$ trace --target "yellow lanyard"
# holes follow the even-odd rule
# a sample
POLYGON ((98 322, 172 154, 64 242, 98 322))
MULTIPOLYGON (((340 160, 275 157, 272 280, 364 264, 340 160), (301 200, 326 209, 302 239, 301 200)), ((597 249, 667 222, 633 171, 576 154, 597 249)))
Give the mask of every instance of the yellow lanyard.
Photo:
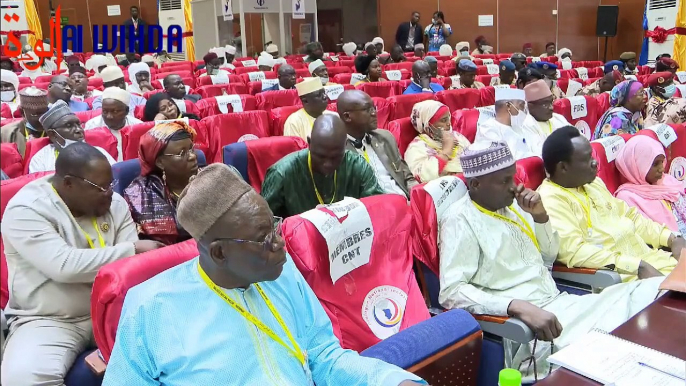
MULTIPOLYGON (((100 248, 104 248, 106 247, 106 243, 101 233, 100 233, 98 225, 95 217, 92 218, 92 223, 95 230, 98 236, 98 240, 100 245, 100 248)), ((85 232, 77 223, 77 225, 86 238, 88 244, 91 249, 95 249, 95 246, 93 241, 86 231, 85 232)), ((61 198, 53 186, 50 187, 54 190, 53 191, 57 194, 57 196, 61 198)))
POLYGON ((231 306, 242 316, 283 347, 298 360, 303 367, 307 366, 307 360, 306 353, 301 350, 280 315, 258 283, 254 285, 256 289, 264 300, 267 306, 270 310, 278 323, 284 331, 294 348, 289 346, 269 327, 252 314, 246 310, 232 299, 219 287, 211 280, 198 263, 198 270, 203 280, 209 288, 215 292, 222 299, 231 306))
POLYGON ((363 151, 363 155, 368 164, 371 164, 368 154, 366 150, 366 147, 363 151))
POLYGON ((530 225, 520 213, 516 211, 513 205, 508 207, 521 221, 521 223, 504 216, 500 214, 486 209, 481 206, 475 202, 473 202, 477 209, 483 213, 490 216, 510 223, 520 228, 532 241, 537 249, 540 251, 540 247, 534 232, 530 225))
MULTIPOLYGON (((27 128, 25 126, 25 137, 27 141, 30 140, 30 136, 27 128)), ((45 135, 45 131, 42 132, 40 137, 36 137, 39 138, 43 138, 45 135)))
MULTIPOLYGON (((316 195, 318 200, 320 204, 325 204, 316 186, 314 179, 311 163, 311 155, 308 151, 308 166, 311 177, 316 195)), ((335 199, 335 197, 337 186, 337 171, 335 171, 334 174, 334 189, 332 198, 329 204, 333 203, 335 199)))
POLYGON ((550 120, 546 123, 548 123, 549 130, 548 134, 552 134, 553 129, 552 126, 552 122, 551 124, 550 120))
POLYGON ((671 203, 667 202, 669 201, 663 200, 662 201, 663 203, 666 208, 670 211, 672 211, 672 207, 671 203))
POLYGON ((576 196, 573 192, 568 189, 557 184, 550 180, 548 181, 553 185, 564 191, 578 202, 582 208, 586 216, 586 220, 587 226, 588 237, 591 237, 592 233, 592 226, 590 205, 590 198, 585 190, 581 193, 585 196, 586 204, 583 203, 580 198, 576 196))
MULTIPOLYGON (((419 138, 423 141, 431 148, 439 152, 443 149, 441 149, 438 148, 429 142, 427 139, 420 135, 419 138)), ((454 146, 452 154, 450 158, 453 159, 457 156, 458 148, 458 146, 456 145, 454 146)))

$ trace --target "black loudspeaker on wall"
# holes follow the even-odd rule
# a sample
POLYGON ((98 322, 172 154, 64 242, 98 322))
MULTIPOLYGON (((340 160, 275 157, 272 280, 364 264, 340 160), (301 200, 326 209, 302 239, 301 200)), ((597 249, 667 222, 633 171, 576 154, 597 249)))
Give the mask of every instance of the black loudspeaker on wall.
POLYGON ((619 6, 598 6, 597 14, 597 18, 596 35, 599 37, 612 37, 616 36, 617 32, 617 26, 619 10, 619 6))

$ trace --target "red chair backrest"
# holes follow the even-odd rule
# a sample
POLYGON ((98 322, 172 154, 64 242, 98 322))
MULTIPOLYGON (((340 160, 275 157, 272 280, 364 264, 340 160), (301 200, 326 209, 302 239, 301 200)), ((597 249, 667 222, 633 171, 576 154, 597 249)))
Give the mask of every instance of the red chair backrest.
MULTIPOLYGON (((265 79, 275 79, 278 77, 277 76, 276 72, 270 71, 265 71, 261 73, 263 73, 265 77, 265 79)), ((240 75, 241 79, 243 83, 247 84, 251 82, 250 77, 250 73, 245 73, 240 75)))
MULTIPOLYGON (((237 113, 233 113, 210 116, 202 119, 202 123, 206 126, 208 132, 220 150, 224 146, 232 143, 248 141, 254 139, 268 137, 270 133, 269 117, 266 111, 257 110, 237 113)), ((217 154, 218 159, 217 162, 221 162, 221 154, 217 154)))
POLYGON ((414 62, 408 61, 404 62, 387 64, 383 66, 383 70, 385 71, 394 70, 405 70, 411 72, 414 62))
POLYGON ((398 82, 390 81, 384 82, 362 83, 356 86, 356 88, 363 91, 372 97, 377 97, 386 98, 397 95, 402 95, 403 90, 398 82))
MULTIPOLYGON (((123 160, 137 159, 140 141, 142 136, 155 126, 155 122, 145 122, 125 127, 121 130, 122 138, 123 160)), ((194 143, 196 149, 203 151, 207 160, 214 159, 218 148, 213 138, 208 132, 203 123, 196 120, 189 120, 189 125, 195 129, 196 133, 196 137, 194 143)))
POLYGON ((477 126, 481 113, 478 109, 469 109, 467 110, 457 110, 452 113, 451 122, 453 129, 465 136, 469 141, 473 143, 475 139, 477 131, 477 126))
POLYGON ((624 145, 627 140, 622 136, 613 136, 597 140, 591 141, 593 156, 598 162, 598 175, 605 184, 609 191, 613 194, 616 190, 623 182, 623 178, 617 169, 613 157, 611 162, 608 159, 608 152, 606 148, 612 153, 616 154, 624 145), (603 143, 607 144, 604 147, 603 143))
POLYGON ((195 94, 199 94, 203 99, 223 95, 224 93, 229 94, 249 94, 248 86, 240 82, 233 83, 218 85, 207 85, 201 86, 197 88, 192 92, 195 94))
POLYGON ((77 112, 75 114, 79 119, 82 125, 83 124, 84 124, 93 118, 101 115, 101 109, 98 109, 94 110, 89 110, 85 111, 77 112))
POLYGON ((309 144, 299 137, 285 136, 279 136, 277 137, 271 137, 261 138, 245 142, 248 155, 247 171, 250 183, 257 193, 261 193, 261 187, 266 175, 268 169, 286 155, 307 148, 309 144))
POLYGON ((105 362, 109 360, 115 340, 119 320, 123 304, 127 291, 134 286, 139 284, 168 269, 192 259, 198 256, 197 245, 193 239, 184 242, 122 259, 100 268, 93 284, 91 300, 91 312, 94 338, 105 362))
POLYGON ((51 80, 53 76, 54 75, 40 75, 42 76, 38 76, 34 81, 34 83, 49 83, 51 80))
MULTIPOLYGON (((686 125, 682 124, 670 124, 669 126, 673 129, 677 139, 675 140, 665 148, 666 158, 666 167, 665 172, 669 173, 680 181, 686 181, 686 125)), ((638 135, 647 135, 656 140, 660 141, 656 132, 650 129, 639 130, 638 135)))
POLYGON ((333 77, 334 82, 338 84, 350 84, 351 79, 352 75, 351 73, 344 73, 342 74, 338 74, 333 77))
POLYGON ((289 116, 297 111, 303 107, 299 106, 286 106, 269 110, 270 122, 270 132, 272 136, 283 136, 284 128, 286 120, 289 116))
POLYGON ((16 143, 2 143, 0 149, 0 167, 8 177, 13 178, 20 177, 23 173, 23 160, 21 155, 18 150, 16 143))
POLYGON ((589 139, 590 139, 599 117, 598 112, 597 102, 595 98, 590 96, 577 96, 579 97, 564 98, 556 100, 553 104, 554 112, 563 115, 569 123, 575 126, 589 139))
POLYGON ((541 184, 546 177, 545 169, 542 158, 538 157, 531 157, 527 158, 521 159, 516 162, 516 173, 514 178, 517 183, 523 183, 528 189, 536 190, 541 184))
MULTIPOLYGON (((220 110, 215 96, 211 98, 205 98, 198 101, 197 105, 193 105, 198 109, 200 117, 207 117, 215 115, 223 114, 220 110)), ((243 111, 251 111, 256 109, 257 105, 255 97, 251 95, 239 95, 243 107, 243 111)), ((234 113, 233 108, 231 104, 226 105, 228 109, 228 113, 234 113)))
MULTIPOLYGON (((0 117, 3 119, 13 119, 13 115, 11 109, 8 104, 4 103, 3 102, 0 106, 0 117)), ((3 120, 2 123, 3 127, 6 124, 4 120, 3 120)))
POLYGON ((481 98, 479 107, 495 105, 495 88, 492 86, 488 86, 479 90, 481 98))
POLYGON ((165 69, 165 70, 166 71, 155 74, 155 78, 153 79, 159 80, 163 80, 166 76, 171 75, 178 75, 182 77, 190 78, 194 77, 194 76, 191 70, 175 70, 177 69, 169 70, 165 69))
POLYGON ((353 71, 350 67, 344 66, 340 66, 336 67, 327 67, 330 78, 340 74, 349 73, 349 74, 353 73, 353 71))
MULTIPOLYGON (((601 93, 596 97, 597 109, 597 120, 599 120, 606 111, 609 110, 610 106, 610 94, 608 93, 601 93)), ((595 129, 595 127, 592 128, 595 129)))
POLYGON ((400 119, 410 117, 413 108, 415 104, 425 100, 435 99, 434 94, 430 93, 421 93, 417 94, 399 95, 388 98, 388 100, 392 106, 392 114, 390 118, 392 120, 400 119))
POLYGON ((380 128, 386 128, 393 110, 393 104, 387 100, 388 99, 377 97, 372 98, 377 109, 377 126, 380 128))
POLYGON ((50 145, 50 141, 48 137, 38 138, 32 139, 26 142, 25 149, 23 164, 23 174, 29 174, 29 165, 31 160, 35 155, 39 151, 46 146, 50 145))
POLYGON ((99 147, 106 151, 116 160, 118 157, 118 151, 117 147, 118 143, 117 139, 107 128, 102 127, 84 131, 85 142, 91 145, 99 147))
POLYGON ((298 95, 297 90, 279 90, 262 93, 256 95, 257 107, 258 109, 268 111, 277 108, 289 106, 302 106, 302 103, 298 95))
MULTIPOLYGON (((197 83, 198 87, 205 86, 214 85, 212 81, 212 77, 210 76, 204 76, 202 77, 197 77, 197 83)), ((241 76, 232 74, 229 74, 228 79, 229 77, 229 84, 233 84, 238 83, 240 84, 245 83, 244 82, 241 76)))
POLYGON ((250 72, 254 72, 259 71, 259 70, 257 66, 245 67, 238 67, 238 65, 234 71, 234 73, 237 75, 246 74, 250 72))
POLYGON ((18 76, 19 84, 32 84, 33 82, 30 77, 26 77, 18 76))
POLYGON ((102 78, 96 77, 92 77, 88 79, 88 86, 91 87, 91 86, 96 88, 103 87, 104 87, 103 80, 102 78))
POLYGON ((415 186, 411 191, 410 204, 414 219, 412 243, 413 255, 437 275, 439 274, 438 226, 439 220, 449 206, 467 194, 467 187, 464 181, 459 176, 445 176, 429 182, 415 186))
MULTIPOLYGON (((412 217, 405 198, 398 195, 381 195, 361 199, 371 218, 371 230, 364 225, 353 233, 370 236, 373 231, 369 262, 340 277, 334 284, 331 280, 329 258, 321 258, 330 255, 326 242, 313 223, 299 215, 288 218, 284 223, 284 237, 287 249, 294 262, 318 298, 332 322, 334 333, 339 339, 342 346, 359 352, 395 333, 429 318, 428 310, 414 275, 411 245, 412 217)), ((336 257, 341 260, 348 249, 336 257)), ((339 220, 343 226, 349 225, 344 221, 339 220)), ((323 208, 324 213, 332 214, 323 208)), ((350 228, 357 224, 350 224, 350 228)))
POLYGON ((481 105, 481 95, 478 89, 456 89, 454 90, 447 90, 436 93, 436 100, 448 106, 449 110, 451 111, 474 108, 481 105))
POLYGON ((405 152, 407 148, 412 141, 418 134, 416 130, 412 124, 410 118, 406 117, 391 121, 388 124, 388 129, 393 135, 398 145, 400 154, 404 157, 405 152))

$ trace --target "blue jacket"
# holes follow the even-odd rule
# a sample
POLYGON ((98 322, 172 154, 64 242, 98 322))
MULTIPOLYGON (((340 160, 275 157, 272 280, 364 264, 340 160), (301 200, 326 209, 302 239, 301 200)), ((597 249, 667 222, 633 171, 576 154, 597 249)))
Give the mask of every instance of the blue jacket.
POLYGON ((76 112, 88 111, 89 107, 87 103, 80 101, 74 100, 70 100, 69 104, 68 104, 71 111, 75 113, 76 112))
MULTIPOLYGON (((403 94, 405 95, 416 94, 424 92, 429 92, 427 91, 422 91, 422 88, 418 85, 416 83, 412 82, 408 87, 403 94)), ((444 91, 444 88, 440 85, 436 83, 430 83, 430 87, 433 93, 439 92, 440 91, 444 91)))

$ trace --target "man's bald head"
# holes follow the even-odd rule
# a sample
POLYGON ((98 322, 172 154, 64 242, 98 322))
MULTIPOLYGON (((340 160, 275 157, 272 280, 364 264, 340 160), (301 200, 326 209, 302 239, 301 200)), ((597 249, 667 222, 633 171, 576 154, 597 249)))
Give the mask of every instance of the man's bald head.
POLYGON ((48 100, 52 103, 58 100, 62 100, 69 104, 72 94, 72 85, 70 82, 68 77, 64 75, 56 75, 52 77, 48 86, 48 100))
POLYGON ((426 61, 420 60, 414 63, 412 67, 412 76, 415 83, 422 85, 423 81, 426 83, 430 82, 431 74, 431 69, 429 64, 426 61))
POLYGON ((340 165, 343 160, 345 153, 345 145, 347 134, 344 123, 338 115, 332 114, 324 114, 316 119, 313 128, 309 141, 309 146, 313 171, 328 176, 332 174, 340 165))
POLYGON ((281 76, 288 73, 292 71, 295 72, 295 70, 293 66, 288 64, 285 64, 280 66, 277 72, 279 76, 281 76))
POLYGON ((357 90, 350 90, 342 93, 337 100, 337 109, 340 117, 345 124, 347 133, 357 139, 361 139, 367 133, 378 128, 378 123, 375 105, 371 97, 363 91, 357 90))
POLYGON ((286 89, 291 89, 295 87, 296 81, 296 72, 293 66, 286 64, 280 66, 277 72, 277 76, 279 81, 280 86, 286 89))

